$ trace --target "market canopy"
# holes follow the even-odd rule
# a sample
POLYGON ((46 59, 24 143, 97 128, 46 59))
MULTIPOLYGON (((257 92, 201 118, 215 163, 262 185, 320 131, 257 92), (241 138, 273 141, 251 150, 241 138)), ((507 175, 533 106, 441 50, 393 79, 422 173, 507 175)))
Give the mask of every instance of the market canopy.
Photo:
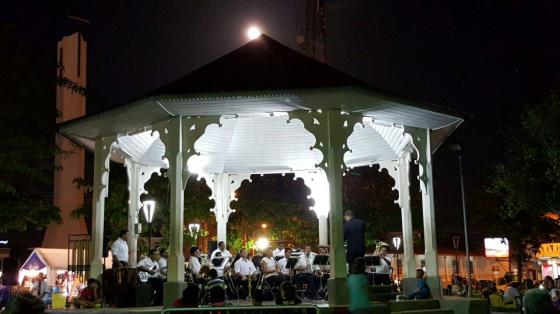
POLYGON ((369 119, 369 127, 357 128, 347 142, 352 151, 344 158, 348 166, 356 166, 399 158, 410 142, 401 128, 407 126, 431 129, 433 151, 463 120, 448 110, 424 103, 402 98, 374 88, 337 70, 295 51, 264 35, 257 39, 195 71, 128 104, 105 112, 64 123, 60 129, 62 134, 93 150, 95 138, 120 135, 113 159, 121 161, 124 156, 145 165, 167 168, 166 161, 161 158, 165 150, 164 144, 149 131, 153 124, 175 116, 221 116, 221 127, 212 124, 194 146, 201 156, 199 168, 212 173, 261 172, 280 172, 311 169, 322 159, 321 153, 310 149, 316 139, 304 129, 302 122, 286 123, 286 113, 301 110, 305 111, 338 108, 350 114, 359 114, 369 119))

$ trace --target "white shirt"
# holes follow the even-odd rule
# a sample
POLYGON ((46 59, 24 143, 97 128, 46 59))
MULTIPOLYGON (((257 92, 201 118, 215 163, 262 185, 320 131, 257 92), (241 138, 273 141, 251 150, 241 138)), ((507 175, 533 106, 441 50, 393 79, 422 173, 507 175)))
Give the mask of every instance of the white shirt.
POLYGON ((166 277, 167 273, 167 259, 163 257, 159 257, 161 258, 157 261, 159 267, 159 271, 162 276, 165 277, 166 277))
POLYGON ((300 255, 296 264, 294 267, 297 273, 313 273, 313 262, 316 254, 311 252, 310 253, 308 258, 304 252, 300 255))
POLYGON ((379 256, 380 258, 380 265, 378 266, 376 266, 376 273, 381 274, 391 274, 391 258, 388 256, 379 256), (388 264, 387 262, 388 260, 388 264))
POLYGON ((235 262, 234 266, 234 270, 236 274, 240 274, 244 276, 248 276, 256 273, 256 269, 252 261, 249 260, 245 258, 241 258, 235 262))
POLYGON ((261 261, 261 272, 263 273, 264 277, 264 278, 268 278, 272 276, 277 275, 276 268, 276 262, 274 259, 274 258, 263 257, 261 261), (267 270, 274 270, 273 272, 267 273, 265 275, 265 272, 262 265, 264 264, 264 268, 265 266, 267 270))
POLYGON ((111 246, 111 250, 113 255, 116 256, 118 261, 124 262, 128 262, 129 252, 128 246, 126 241, 125 241, 120 238, 119 238, 113 242, 111 246))
POLYGON ((285 250, 283 249, 276 248, 272 253, 273 257, 283 257, 285 254, 285 250))
POLYGON ((196 256, 191 256, 189 260, 189 264, 188 267, 192 274, 196 276, 198 275, 201 269, 201 266, 200 262, 196 256))
POLYGON ((277 262, 277 264, 280 268, 281 273, 285 275, 290 275, 290 269, 286 268, 288 261, 289 260, 285 257, 281 259, 277 262))
POLYGON ((47 284, 46 280, 42 280, 40 283, 36 281, 33 285, 32 290, 31 289, 32 294, 40 299, 42 299, 47 292, 48 288, 48 284, 47 284))
POLYGON ((159 266, 157 261, 153 261, 150 257, 146 257, 139 262, 138 262, 137 266, 138 268, 142 267, 142 268, 155 271, 153 275, 147 272, 143 271, 139 271, 138 276, 141 281, 144 282, 148 281, 149 277, 155 278, 159 276, 159 266))
POLYGON ((515 297, 519 297, 520 295, 520 294, 519 290, 514 287, 510 286, 506 288, 503 295, 503 299, 504 303, 507 303, 515 301, 515 297))
POLYGON ((215 258, 217 253, 220 252, 222 257, 232 257, 231 253, 226 249, 223 251, 219 250, 221 249, 216 249, 211 253, 210 260, 211 261, 215 258))

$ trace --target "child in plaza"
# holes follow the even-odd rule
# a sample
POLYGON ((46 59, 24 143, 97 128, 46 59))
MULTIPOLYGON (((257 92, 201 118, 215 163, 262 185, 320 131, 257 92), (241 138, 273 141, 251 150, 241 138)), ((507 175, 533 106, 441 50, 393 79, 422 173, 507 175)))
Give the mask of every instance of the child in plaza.
POLYGON ((409 299, 425 299, 429 298, 430 294, 430 291, 424 277, 424 271, 421 269, 417 269, 416 272, 416 276, 417 282, 416 289, 411 293, 408 296, 409 299))
POLYGON ((86 308, 94 308, 98 305, 102 305, 102 298, 98 294, 98 289, 99 285, 97 280, 93 278, 89 278, 87 282, 87 287, 80 292, 79 297, 74 298, 73 301, 76 306, 86 308))

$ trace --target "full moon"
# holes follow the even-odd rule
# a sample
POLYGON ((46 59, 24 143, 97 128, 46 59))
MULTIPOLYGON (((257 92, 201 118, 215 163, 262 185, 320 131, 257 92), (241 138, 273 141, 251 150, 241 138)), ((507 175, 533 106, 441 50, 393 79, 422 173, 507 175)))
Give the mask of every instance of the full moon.
POLYGON ((256 26, 252 26, 248 28, 246 34, 249 40, 253 40, 257 38, 262 34, 261 30, 257 27, 256 26))

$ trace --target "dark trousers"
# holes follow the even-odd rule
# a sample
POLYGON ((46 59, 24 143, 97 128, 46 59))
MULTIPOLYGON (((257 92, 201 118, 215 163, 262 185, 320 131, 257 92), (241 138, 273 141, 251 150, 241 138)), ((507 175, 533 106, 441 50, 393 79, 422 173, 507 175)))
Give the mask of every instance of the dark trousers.
POLYGON ((162 305, 163 303, 163 288, 165 280, 164 280, 160 278, 149 278, 147 283, 151 285, 153 296, 153 305, 162 305))
POLYGON ((365 252, 347 252, 346 255, 347 263, 351 266, 354 260, 359 257, 363 257, 365 256, 365 252))
POLYGON ((301 284, 305 283, 307 286, 309 290, 310 297, 313 298, 316 296, 318 290, 319 282, 320 278, 309 273, 300 273, 296 275, 294 279, 296 284, 301 284))

